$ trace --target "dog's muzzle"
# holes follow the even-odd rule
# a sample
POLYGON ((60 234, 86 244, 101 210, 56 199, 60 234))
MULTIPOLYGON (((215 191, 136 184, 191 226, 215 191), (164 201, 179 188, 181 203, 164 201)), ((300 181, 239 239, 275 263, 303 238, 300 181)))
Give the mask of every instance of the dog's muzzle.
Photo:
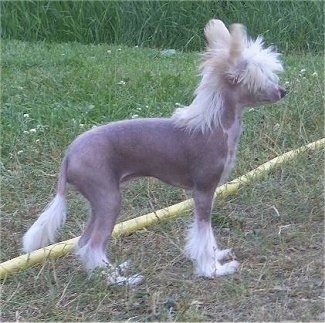
POLYGON ((279 87, 280 97, 283 98, 286 94, 287 93, 285 89, 283 87, 279 87))

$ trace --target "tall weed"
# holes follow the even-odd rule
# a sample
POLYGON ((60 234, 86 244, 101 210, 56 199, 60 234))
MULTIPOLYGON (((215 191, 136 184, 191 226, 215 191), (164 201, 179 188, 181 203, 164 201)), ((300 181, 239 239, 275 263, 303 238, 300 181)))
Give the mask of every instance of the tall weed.
POLYGON ((1 37, 29 41, 38 41, 42 40, 58 42, 106 43, 161 48, 174 48, 188 51, 201 49, 204 43, 202 35, 202 30, 205 24, 210 18, 215 17, 222 19, 227 24, 235 22, 240 22, 248 26, 252 35, 263 34, 267 41, 276 43, 282 51, 305 50, 322 51, 324 42, 322 37, 323 25, 323 1, 317 1, 201 1, 146 1, 1 1, 1 37))

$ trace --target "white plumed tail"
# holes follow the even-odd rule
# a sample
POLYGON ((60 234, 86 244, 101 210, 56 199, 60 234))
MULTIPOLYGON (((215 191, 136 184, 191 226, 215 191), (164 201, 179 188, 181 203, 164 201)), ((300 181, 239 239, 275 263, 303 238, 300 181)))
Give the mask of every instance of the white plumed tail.
POLYGON ((32 251, 48 245, 49 244, 54 242, 57 231, 63 226, 66 220, 66 199, 65 195, 67 178, 66 174, 67 172, 68 160, 66 156, 62 161, 58 182, 57 194, 54 198, 35 222, 26 233, 23 238, 23 250, 26 252, 30 252, 32 251))
POLYGON ((44 211, 26 233, 23 238, 23 250, 26 252, 30 252, 32 251, 48 245, 49 244, 54 242, 57 231, 63 226, 66 220, 66 201, 65 196, 58 193, 44 211))

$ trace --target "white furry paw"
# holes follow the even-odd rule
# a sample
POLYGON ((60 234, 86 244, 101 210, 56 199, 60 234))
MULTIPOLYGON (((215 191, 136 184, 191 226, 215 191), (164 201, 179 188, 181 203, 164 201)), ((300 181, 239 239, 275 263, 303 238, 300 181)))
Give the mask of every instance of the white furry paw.
POLYGON ((228 249, 220 250, 216 250, 215 254, 216 260, 220 261, 224 259, 228 259, 231 258, 232 254, 232 249, 230 248, 228 249))
POLYGON ((144 276, 137 274, 129 276, 124 275, 125 271, 129 269, 130 265, 128 261, 126 261, 121 264, 115 267, 111 267, 109 271, 107 273, 106 280, 109 285, 127 285, 132 286, 137 285, 143 282, 144 278, 144 276))
POLYGON ((236 271, 240 264, 238 261, 234 260, 229 262, 222 264, 224 265, 217 265, 216 268, 215 276, 220 276, 232 274, 236 271))
POLYGON ((239 262, 235 260, 222 264, 219 261, 215 260, 210 261, 212 262, 198 263, 197 262, 196 272, 197 276, 201 277, 214 278, 221 276, 232 274, 236 271, 239 266, 239 262))
POLYGON ((109 274, 107 277, 107 283, 110 285, 127 285, 131 286, 138 285, 143 282, 144 278, 144 276, 137 274, 129 276, 124 276, 112 274, 109 274))
POLYGON ((130 268, 130 264, 129 261, 126 261, 122 263, 116 267, 119 271, 124 272, 130 268))

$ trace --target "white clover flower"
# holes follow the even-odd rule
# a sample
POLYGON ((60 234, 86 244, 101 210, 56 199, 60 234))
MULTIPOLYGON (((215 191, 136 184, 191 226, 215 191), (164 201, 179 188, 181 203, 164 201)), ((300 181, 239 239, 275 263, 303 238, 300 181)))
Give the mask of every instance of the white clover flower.
POLYGON ((126 85, 126 82, 123 80, 120 81, 116 84, 121 85, 126 85))
POLYGON ((161 54, 164 56, 171 56, 176 54, 178 52, 174 49, 166 49, 162 51, 161 50, 161 54))
POLYGON ((23 114, 24 119, 25 118, 29 118, 29 114, 28 113, 24 113, 26 114, 23 114))
POLYGON ((137 114, 135 114, 131 116, 131 119, 134 119, 139 118, 139 115, 137 114))
POLYGON ((280 128, 280 124, 278 123, 277 123, 273 126, 273 130, 276 131, 280 128))
POLYGON ((29 130, 29 133, 36 133, 37 130, 34 128, 33 128, 29 130))

